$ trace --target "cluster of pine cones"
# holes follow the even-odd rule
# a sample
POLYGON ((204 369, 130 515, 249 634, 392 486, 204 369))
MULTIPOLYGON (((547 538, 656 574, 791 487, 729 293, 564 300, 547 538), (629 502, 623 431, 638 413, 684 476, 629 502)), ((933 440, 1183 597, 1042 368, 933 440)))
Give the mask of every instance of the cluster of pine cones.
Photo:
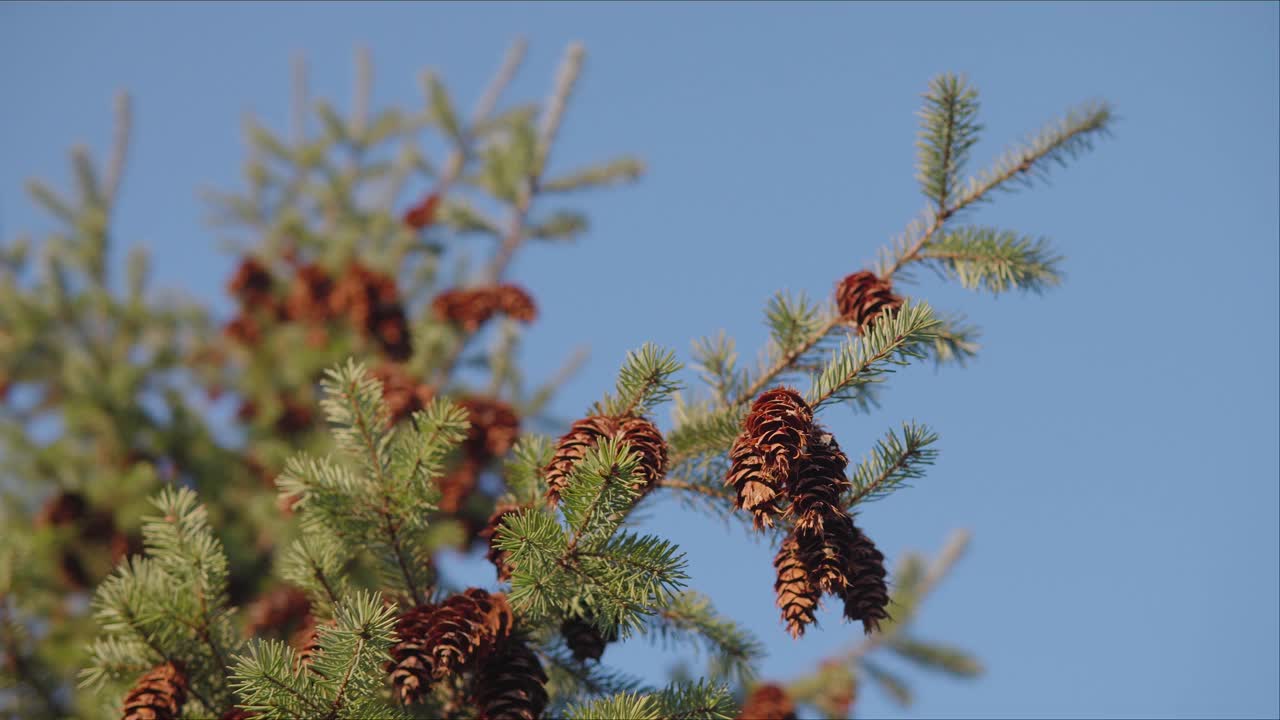
POLYGON ((545 671, 526 639, 514 626, 514 617, 504 594, 470 588, 438 603, 420 606, 402 613, 395 629, 400 639, 392 648, 389 666, 394 695, 404 704, 413 704, 424 699, 434 683, 448 677, 469 677, 470 702, 482 718, 509 718, 515 720, 533 720, 541 715, 548 702, 545 671))
POLYGON ((536 305, 527 291, 511 283, 469 288, 457 288, 444 291, 432 300, 432 311, 438 319, 451 323, 470 333, 478 330, 494 316, 499 313, 524 323, 533 322, 537 316, 536 305))
POLYGON ((888 599, 883 556, 855 524, 840 499, 849 486, 845 471, 849 461, 832 436, 814 421, 812 410, 795 390, 777 387, 760 395, 753 403, 730 453, 731 466, 724 482, 735 489, 737 507, 752 513, 756 527, 772 526, 776 520, 788 520, 792 525, 775 559, 777 601, 791 636, 798 638, 815 619, 816 608, 824 592, 838 596, 843 602, 845 618, 862 622, 867 633, 878 629, 879 621, 887 618, 888 599))
POLYGON ((276 291, 277 281, 268 268, 256 258, 246 257, 241 262, 228 284, 228 291, 240 304, 239 314, 223 329, 229 338, 246 345, 255 345, 261 341, 264 325, 273 322, 295 322, 311 326, 308 342, 321 347, 327 340, 326 323, 343 319, 365 336, 373 339, 383 353, 392 360, 402 361, 411 356, 412 348, 407 318, 394 278, 353 261, 346 265, 341 275, 334 277, 316 263, 291 263, 295 273, 282 295, 276 291))

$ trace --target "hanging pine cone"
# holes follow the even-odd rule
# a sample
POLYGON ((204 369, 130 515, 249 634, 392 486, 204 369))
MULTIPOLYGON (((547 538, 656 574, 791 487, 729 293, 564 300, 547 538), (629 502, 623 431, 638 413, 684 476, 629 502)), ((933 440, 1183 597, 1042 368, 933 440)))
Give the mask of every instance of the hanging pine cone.
POLYGON ((402 703, 410 704, 419 701, 434 680, 463 671, 478 659, 488 656, 509 636, 514 620, 505 596, 501 593, 492 594, 480 589, 472 588, 450 597, 438 605, 427 605, 409 610, 398 621, 396 631, 400 639, 391 649, 389 670, 396 695, 402 703))
POLYGON ((294 322, 323 323, 330 317, 329 299, 334 287, 333 279, 319 264, 311 263, 297 268, 283 307, 285 318, 294 322))
POLYGON ((519 434, 520 424, 518 417, 510 405, 495 399, 477 396, 460 399, 457 404, 467 411, 470 424, 467 437, 463 444, 464 451, 469 457, 484 462, 491 458, 504 456, 514 444, 519 434))
POLYGON ((725 480, 725 485, 732 485, 737 493, 737 507, 752 512, 755 527, 772 526, 779 496, 804 453, 813 422, 812 411, 802 397, 793 389, 778 387, 761 394, 753 403, 744 421, 742 430, 730 451, 731 466, 725 480))
POLYGON ((378 343, 383 353, 392 360, 407 361, 412 354, 411 335, 405 310, 399 303, 391 305, 384 305, 379 307, 369 328, 369 332, 378 343))
POLYGON ((498 311, 494 296, 490 293, 473 289, 454 288, 441 293, 432 300, 432 311, 438 319, 458 326, 468 333, 474 333, 487 322, 498 311))
POLYGON ((501 582, 508 581, 511 577, 511 568, 506 562, 508 554, 495 545, 497 531, 505 517, 519 512, 524 506, 507 503, 503 503, 496 506, 485 527, 479 533, 479 537, 487 542, 488 549, 486 555, 487 559, 493 564, 497 572, 497 579, 501 582))
POLYGON ((756 686, 748 696, 737 718, 739 720, 796 720, 796 712, 794 703, 785 689, 778 685, 770 683, 765 683, 756 686))
POLYGON ((253 257, 245 257, 241 261, 227 286, 228 292, 239 301, 243 308, 261 308, 272 304, 271 294, 273 283, 272 275, 265 265, 253 257))
POLYGON ((640 456, 638 486, 642 492, 647 492, 666 474, 667 448, 661 434, 653 424, 644 418, 632 416, 617 418, 605 416, 589 416, 574 423, 566 434, 560 438, 551 462, 546 468, 547 496, 551 503, 558 503, 561 492, 568 484, 574 465, 602 438, 610 437, 627 442, 631 449, 640 456))
POLYGON ((50 498, 37 514, 34 522, 35 528, 52 527, 60 527, 74 524, 84 517, 88 509, 88 503, 82 494, 72 491, 62 491, 50 498))
POLYGON ((430 192, 418 203, 409 208, 404 214, 403 219, 404 224, 415 230, 421 230, 431 224, 434 220, 436 212, 441 201, 441 195, 437 192, 430 192))
POLYGON ((792 637, 797 638, 803 635, 806 626, 815 622, 815 612, 821 596, 821 590, 812 580, 808 569, 800 558, 798 544, 794 534, 788 534, 774 560, 774 564, 777 574, 775 589, 777 596, 776 604, 782 611, 782 616, 792 637))
POLYGON ((566 619, 561 626, 561 634, 576 660, 581 662, 588 659, 599 660, 607 644, 617 641, 618 637, 617 632, 603 633, 591 622, 586 618, 575 616, 566 619))
POLYGON ((535 720, 541 716, 549 702, 545 686, 548 678, 538 658, 523 638, 516 636, 505 642, 499 651, 484 661, 477 676, 473 693, 473 701, 478 710, 478 720, 535 720))
POLYGON ((169 662, 152 669, 140 677, 125 697, 123 709, 123 720, 176 720, 180 715, 187 698, 188 682, 184 669, 179 663, 169 662))
POLYGON ((851 563, 846 573, 847 582, 844 588, 838 593, 844 602, 844 617, 851 621, 861 621, 867 634, 879 630, 880 621, 890 618, 887 609, 889 598, 886 582, 886 572, 883 555, 869 538, 850 519, 849 524, 854 536, 851 554, 851 563))
POLYGON ((260 324, 251 316, 242 311, 229 322, 223 329, 224 335, 231 341, 248 346, 255 346, 262 340, 262 329, 260 324))
POLYGON ((314 416, 312 408, 308 404, 286 397, 281 399, 281 410, 274 424, 276 431, 284 435, 294 435, 302 432, 311 427, 314 416))
POLYGON ((531 323, 536 319, 537 313, 536 306, 531 295, 521 287, 511 284, 504 284, 495 287, 491 290, 494 305, 498 311, 515 320, 525 323, 531 323))
POLYGON ((295 650, 295 660, 297 667, 304 668, 311 667, 316 657, 323 651, 319 643, 319 636, 318 631, 321 625, 332 627, 336 626, 336 621, 332 619, 319 624, 313 615, 309 614, 303 618, 300 627, 289 637, 289 645, 295 650))
POLYGON ((425 407, 434 396, 434 388, 429 385, 419 382, 398 363, 383 363, 372 372, 373 376, 381 382, 383 398, 387 405, 392 423, 397 423, 425 407))
POLYGON ((374 271, 353 260, 347 267, 341 278, 337 281, 329 298, 330 312, 334 315, 345 315, 352 326, 367 336, 372 336, 379 344, 383 352, 391 359, 401 361, 407 359, 411 353, 411 343, 407 320, 394 278, 389 275, 374 271))
POLYGON ((251 603, 247 609, 246 633, 250 638, 266 632, 283 632, 292 627, 300 627, 310 616, 311 603, 305 592, 293 586, 277 586, 251 603))
POLYGON ((456 467, 448 474, 436 481, 441 493, 437 506, 440 511, 449 514, 456 514, 460 512, 474 491, 477 485, 481 466, 476 460, 470 457, 464 456, 456 467))
POLYGON ((902 306, 903 300, 893 293, 891 281, 881 279, 870 271, 860 271, 846 277, 838 283, 836 290, 836 301, 841 315, 860 332, 862 328, 870 324, 886 310, 895 310, 902 306))
POLYGON ((845 473, 849 459, 840 449, 833 435, 815 425, 807 440, 807 451, 787 484, 787 491, 792 503, 787 510, 787 516, 794 518, 796 528, 801 531, 808 530, 822 531, 825 518, 845 514, 841 502, 841 495, 850 485, 845 473))

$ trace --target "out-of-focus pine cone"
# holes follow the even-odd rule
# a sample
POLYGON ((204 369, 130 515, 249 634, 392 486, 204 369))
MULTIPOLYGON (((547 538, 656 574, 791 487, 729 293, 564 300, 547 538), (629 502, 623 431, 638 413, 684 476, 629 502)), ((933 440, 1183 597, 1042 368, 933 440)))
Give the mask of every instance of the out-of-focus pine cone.
POLYGON ((329 299, 334 287, 334 281, 322 267, 314 263, 299 266, 291 283, 288 295, 284 304, 284 314, 287 319, 296 322, 323 323, 330 317, 329 299))
POLYGON ((798 543, 794 534, 788 534, 774 560, 777 575, 775 583, 777 598, 776 603, 782 612, 782 617, 792 637, 797 638, 804 634, 806 626, 815 622, 815 612, 821 596, 821 590, 813 580, 809 570, 800 557, 798 543))
POLYGON ((842 516, 845 512, 841 504, 841 496, 850 484, 845 473, 849 459, 840 449, 833 435, 815 425, 807 443, 807 451, 787 484, 787 491, 792 501, 786 514, 794 519, 796 529, 822 531, 825 519, 830 516, 842 516))
POLYGON ((496 506, 486 525, 479 533, 479 537, 487 542, 488 549, 486 555, 487 559, 493 564, 497 572, 497 578, 501 583, 511 579, 511 569, 506 561, 508 553, 497 547, 495 543, 497 532, 504 518, 523 510, 523 506, 507 503, 503 503, 496 506))
POLYGON ((140 677, 125 696, 123 708, 123 720, 175 720, 180 716, 187 699, 188 683, 184 668, 177 662, 169 662, 152 669, 140 677))
POLYGON ((503 456, 511 449, 519 435, 520 423, 518 416, 510 405, 501 401, 484 397, 477 396, 460 399, 457 404, 467 411, 470 424, 467 437, 463 444, 463 449, 469 457, 484 462, 491 458, 503 456))
POLYGON ((247 609, 246 635, 254 637, 265 632, 285 630, 291 626, 296 627, 306 622, 310 615, 311 604, 305 592, 293 586, 278 586, 257 599, 247 609))
POLYGON ((396 630, 399 640, 391 649, 389 670, 396 696, 403 704, 411 704, 421 699, 433 681, 469 668, 479 659, 489 656, 510 634, 514 619, 505 597, 502 593, 491 594, 478 588, 470 588, 462 593, 456 594, 437 605, 425 605, 410 610, 401 615, 396 630))
POLYGON ((531 323, 537 318, 537 312, 536 305, 531 295, 521 287, 511 284, 503 284, 492 288, 493 302, 498 311, 515 320, 525 323, 531 323))
POLYGON ((273 277, 266 266, 253 257, 246 257, 241 260, 227 286, 228 292, 239 301, 243 308, 261 308, 272 304, 273 277))
POLYGON ((283 398, 281 412, 276 421, 275 427, 278 432, 285 435, 293 435, 303 432, 311 426, 314 418, 313 410, 309 405, 290 398, 283 398))
POLYGON ((238 707, 234 707, 224 712, 220 717, 219 720, 251 720, 256 717, 253 713, 238 707))
POLYGON ((575 659, 581 662, 587 659, 599 660, 608 644, 618 639, 617 632, 603 633, 591 622, 585 618, 576 616, 565 619, 561 626, 561 635, 570 649, 575 659))
POLYGON ((755 527, 771 526, 777 510, 777 500, 805 452, 813 421, 812 411, 799 393, 792 389, 779 387, 762 393, 753 403, 744 421, 742 430, 730 451, 731 466, 724 483, 736 489, 738 507, 753 512, 755 527))
POLYGON ((87 589, 90 584, 90 579, 87 571, 79 554, 74 549, 63 549, 59 554, 58 567, 60 577, 69 589, 77 591, 87 589))
POLYGON ((461 510, 476 488, 480 470, 480 464, 471 457, 464 456, 454 470, 438 480, 437 484, 441 492, 441 497, 436 506, 442 511, 449 514, 456 514, 461 510))
POLYGON ((411 334, 406 314, 403 307, 399 303, 391 305, 382 305, 375 314, 369 331, 378 343, 383 353, 390 359, 403 362, 409 359, 412 354, 411 334))
POLYGON ((434 396, 434 388, 418 381, 406 371, 402 365, 393 363, 384 363, 375 369, 371 374, 382 383, 383 397, 387 404, 392 422, 396 423, 424 408, 434 396))
POLYGON ((223 332, 226 337, 232 341, 247 346, 255 346, 261 341, 263 333, 261 326, 252 316, 242 311, 237 315, 224 327, 223 332))
POLYGON ((372 336, 379 344, 383 352, 393 360, 404 361, 411 355, 411 340, 406 315, 393 277, 370 269, 353 260, 335 284, 329 296, 329 308, 332 315, 345 315, 351 325, 367 336, 372 336))
POLYGON ((785 689, 778 685, 770 683, 765 683, 756 686, 748 696, 736 720, 796 720, 796 711, 794 703, 785 689))
POLYGON ((846 277, 839 282, 836 289, 836 301, 840 313, 859 333, 863 327, 869 325, 885 311, 898 309, 903 303, 903 299, 894 294, 890 280, 882 280, 874 273, 867 271, 859 271, 846 277))
MULTIPOLYGON (((302 621, 301 626, 290 636, 289 643, 295 652, 295 660, 299 668, 309 668, 318 654, 322 652, 319 642, 318 630, 319 626, 314 616, 308 614, 302 621)), ((328 624, 332 625, 334 621, 330 620, 328 624)))
POLYGON ((52 527, 61 527, 73 524, 84 518, 88 509, 88 503, 82 494, 72 491, 62 491, 50 498, 37 514, 34 522, 35 528, 52 527))
POLYGON ((136 533, 127 533, 117 530, 110 536, 109 545, 113 564, 117 564, 128 557, 142 554, 144 547, 141 536, 136 533))
POLYGON ((404 224, 415 230, 420 230, 428 226, 434 221, 435 215, 442 198, 438 192, 430 192, 421 201, 408 209, 403 216, 404 224))
POLYGON ((548 486, 547 499, 554 504, 558 502, 561 493, 568 484, 573 468, 589 449, 597 444, 601 438, 609 437, 626 442, 640 458, 637 486, 642 492, 647 492, 666 474, 667 448, 661 434, 653 424, 642 417, 630 416, 618 418, 607 416, 589 416, 575 422, 567 433, 559 439, 556 450, 545 472, 548 486))
POLYGON ((477 332, 498 310, 495 295, 482 289, 474 289, 454 288, 440 293, 432 300, 432 311, 438 319, 458 326, 468 333, 477 332))
POLYGON ((545 688, 547 676, 537 656, 522 637, 512 637, 493 655, 484 661, 477 675, 473 693, 473 701, 478 711, 478 720, 535 720, 541 717, 548 703, 548 695, 545 688))

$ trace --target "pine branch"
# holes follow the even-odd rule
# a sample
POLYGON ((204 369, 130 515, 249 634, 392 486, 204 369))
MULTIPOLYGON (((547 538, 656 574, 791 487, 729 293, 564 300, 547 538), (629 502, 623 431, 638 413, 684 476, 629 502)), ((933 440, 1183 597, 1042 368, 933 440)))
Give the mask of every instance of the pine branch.
POLYGON ((580 543, 586 549, 593 549, 613 535, 621 523, 627 511, 639 496, 639 490, 633 486, 635 474, 639 466, 639 458, 624 442, 611 438, 606 438, 591 448, 574 467, 570 481, 561 494, 561 509, 572 532, 567 548, 570 553, 574 552, 580 543))
POLYGON ((940 366, 947 363, 955 363, 962 366, 970 359, 976 356, 981 347, 978 339, 981 335, 980 328, 967 322, 965 316, 960 314, 939 315, 939 325, 935 331, 932 351, 936 366, 940 366))
POLYGON ((653 407, 668 400, 682 385, 672 377, 684 366, 675 359, 674 351, 662 349, 651 343, 645 343, 641 348, 628 352, 623 365, 619 372, 615 393, 607 396, 592 408, 592 413, 614 416, 643 415, 651 411, 653 407))
POLYGON ((763 644, 748 630, 717 614, 707 597, 692 591, 685 591, 675 596, 670 604, 659 611, 648 623, 646 631, 661 639, 665 648, 674 640, 684 639, 697 641, 712 658, 712 680, 729 676, 742 685, 749 683, 755 673, 753 666, 763 658, 765 651, 763 644))
POLYGON ((1063 258, 1054 253, 1047 240, 1025 237, 1013 232, 984 227, 962 227, 948 232, 920 253, 921 260, 936 263, 943 273, 956 278, 967 289, 985 289, 995 294, 1014 289, 1038 293, 1061 282, 1061 273, 1059 266, 1063 258))
POLYGON ((878 442, 867 458, 856 467, 851 478, 851 487, 844 500, 845 507, 853 508, 860 503, 881 498, 902 487, 909 481, 923 476, 925 467, 934 463, 939 451, 930 447, 939 438, 928 427, 911 421, 902 423, 901 438, 893 429, 878 442))
POLYGON ((917 147, 917 177, 926 196, 933 200, 940 214, 948 208, 956 191, 971 148, 977 142, 982 126, 976 122, 978 107, 977 91, 962 77, 950 74, 945 74, 931 79, 929 91, 925 95, 925 104, 920 112, 921 122, 917 147))
POLYGON ((906 365, 910 359, 924 356, 923 349, 931 344, 938 322, 928 304, 907 302, 897 311, 886 312, 859 336, 837 351, 822 372, 814 376, 806 400, 816 409, 832 401, 850 400, 862 407, 872 404, 873 398, 867 394, 872 385, 884 381, 884 375, 893 371, 894 366, 906 365))

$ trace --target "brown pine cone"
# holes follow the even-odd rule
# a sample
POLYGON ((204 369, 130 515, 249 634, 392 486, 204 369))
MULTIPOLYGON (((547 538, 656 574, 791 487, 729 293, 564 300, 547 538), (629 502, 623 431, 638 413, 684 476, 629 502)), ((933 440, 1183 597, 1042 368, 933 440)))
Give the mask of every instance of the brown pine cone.
POLYGON ((795 519, 795 527, 799 530, 823 531, 825 517, 844 515, 844 510, 841 503, 841 495, 850 485, 845 473, 849 459, 840 449, 833 435, 815 425, 807 441, 807 451, 787 484, 787 491, 792 503, 787 510, 787 515, 795 519))
POLYGON ((890 280, 883 280, 870 271, 860 271, 846 277, 837 284, 836 293, 836 300, 840 314, 860 333, 863 327, 869 325, 885 311, 898 309, 903 303, 903 299, 894 294, 890 280))
POLYGON ((403 220, 404 224, 415 230, 421 230, 429 225, 434 221, 435 215, 442 198, 438 192, 430 192, 420 202, 411 207, 404 213, 403 220))
POLYGON ((245 257, 241 261, 227 285, 228 293, 238 300, 244 308, 261 308, 272 304, 271 294, 273 283, 272 275, 265 265, 253 257, 245 257))
POLYGON ((220 717, 219 720, 251 720, 256 717, 254 714, 248 711, 237 707, 234 707, 224 712, 220 717))
POLYGON ((511 569, 506 560, 508 553, 498 548, 495 543, 498 528, 506 516, 518 513, 524 506, 507 503, 503 503, 496 506, 486 525, 479 533, 479 537, 487 542, 488 549, 486 555, 487 559, 495 566, 497 573, 497 578, 501 583, 511 579, 511 569))
POLYGON ((772 526, 779 496, 805 452, 813 421, 812 411, 799 393, 792 389, 779 387, 762 393, 753 403, 744 421, 742 430, 730 451, 731 466, 725 480, 725 485, 732 485, 737 493, 737 506, 753 513, 755 527, 772 526))
POLYGON ((484 661, 476 678, 473 694, 473 701, 478 710, 478 720, 535 720, 541 716, 548 703, 548 696, 545 688, 547 676, 538 658, 522 637, 512 637, 493 655, 484 661))
POLYGON ((277 586, 253 602, 247 609, 246 634, 250 637, 273 631, 281 632, 292 626, 301 626, 310 616, 311 603, 305 592, 293 586, 277 586))
POLYGON ((574 423, 566 434, 560 438, 552 460, 545 470, 548 487, 547 498, 553 504, 558 503, 561 492, 568 484, 574 466, 602 437, 610 437, 627 442, 631 449, 640 456, 638 486, 642 492, 647 492, 666 474, 667 448, 661 434, 653 424, 642 417, 630 416, 619 418, 604 416, 589 416, 574 423))
POLYGON ((411 357, 412 353, 411 335, 406 314, 402 305, 398 304, 382 305, 377 310, 368 331, 378 343, 383 353, 392 360, 405 361, 411 357))
POLYGON ((300 627, 290 636, 289 645, 295 650, 295 660, 298 667, 310 667, 314 659, 322 650, 319 645, 318 626, 315 617, 309 614, 303 620, 300 627))
POLYGON ((849 525, 854 535, 850 566, 846 572, 847 583, 843 589, 838 593, 844 602, 844 616, 851 621, 861 621, 867 634, 879 630, 880 621, 890 618, 887 609, 889 599, 883 555, 869 538, 850 520, 849 525))
POLYGON ((440 511, 450 514, 456 514, 460 512, 476 488, 481 467, 473 458, 464 456, 458 465, 448 474, 436 481, 441 493, 437 506, 440 511))
POLYGON ((187 699, 188 683, 184 668, 177 662, 169 662, 152 669, 140 677, 125 697, 122 716, 123 720, 177 720, 187 699))
POLYGON ((561 634, 576 660, 581 662, 588 659, 599 660, 608 644, 617 640, 618 636, 616 632, 606 634, 601 632, 591 621, 581 617, 575 616, 567 619, 561 624, 561 634))
POLYGON ((36 515, 34 525, 37 529, 47 527, 62 527, 78 522, 86 515, 88 508, 88 503, 82 494, 74 491, 62 491, 50 498, 36 515))
POLYGON ((229 322, 223 329, 224 335, 231 341, 248 346, 255 346, 261 341, 263 332, 259 323, 251 316, 242 311, 229 322))
POLYGON ((322 323, 330 317, 329 297, 334 287, 334 281, 319 264, 311 263, 298 267, 283 307, 286 319, 296 322, 322 323))
POLYGON ((778 685, 770 683, 764 683, 756 686, 748 696, 736 720, 796 720, 796 711, 794 703, 785 689, 778 685))
POLYGON ((469 457, 485 462, 491 458, 504 456, 514 444, 519 434, 520 420, 510 405, 495 399, 477 396, 460 399, 457 404, 467 411, 470 427, 462 448, 469 457))
POLYGON ((382 383, 383 398, 387 404, 392 424, 397 423, 425 407, 434 396, 434 389, 429 385, 419 382, 408 373, 401 364, 393 363, 384 363, 373 371, 372 375, 382 383))
POLYGON ((803 635, 806 626, 815 622, 815 612, 821 596, 821 590, 813 580, 807 567, 800 557, 798 544, 794 534, 788 534, 774 560, 777 577, 775 584, 777 599, 776 603, 782 611, 782 616, 792 637, 797 638, 803 635))
POLYGON ((514 619, 504 593, 491 594, 481 589, 472 588, 448 598, 438 605, 425 605, 409 610, 400 617, 396 630, 400 640, 391 647, 389 669, 396 696, 403 704, 411 704, 421 699, 433 681, 469 668, 477 659, 487 657, 509 636, 514 619))
POLYGON ((304 431, 310 427, 314 418, 313 409, 307 404, 287 397, 282 399, 282 406, 281 411, 275 422, 275 427, 278 432, 285 435, 294 435, 304 431))
POLYGON ((438 319, 458 326, 468 333, 474 333, 488 321, 498 310, 495 294, 483 289, 474 289, 454 288, 441 293, 432 300, 432 311, 438 319))
POLYGON ((492 288, 493 303, 498 311, 515 320, 525 323, 532 323, 537 318, 537 310, 532 296, 521 287, 511 284, 503 284, 492 288))
POLYGON ((87 589, 91 581, 87 570, 79 554, 72 549, 64 549, 59 554, 58 567, 60 577, 69 589, 77 591, 87 589))

